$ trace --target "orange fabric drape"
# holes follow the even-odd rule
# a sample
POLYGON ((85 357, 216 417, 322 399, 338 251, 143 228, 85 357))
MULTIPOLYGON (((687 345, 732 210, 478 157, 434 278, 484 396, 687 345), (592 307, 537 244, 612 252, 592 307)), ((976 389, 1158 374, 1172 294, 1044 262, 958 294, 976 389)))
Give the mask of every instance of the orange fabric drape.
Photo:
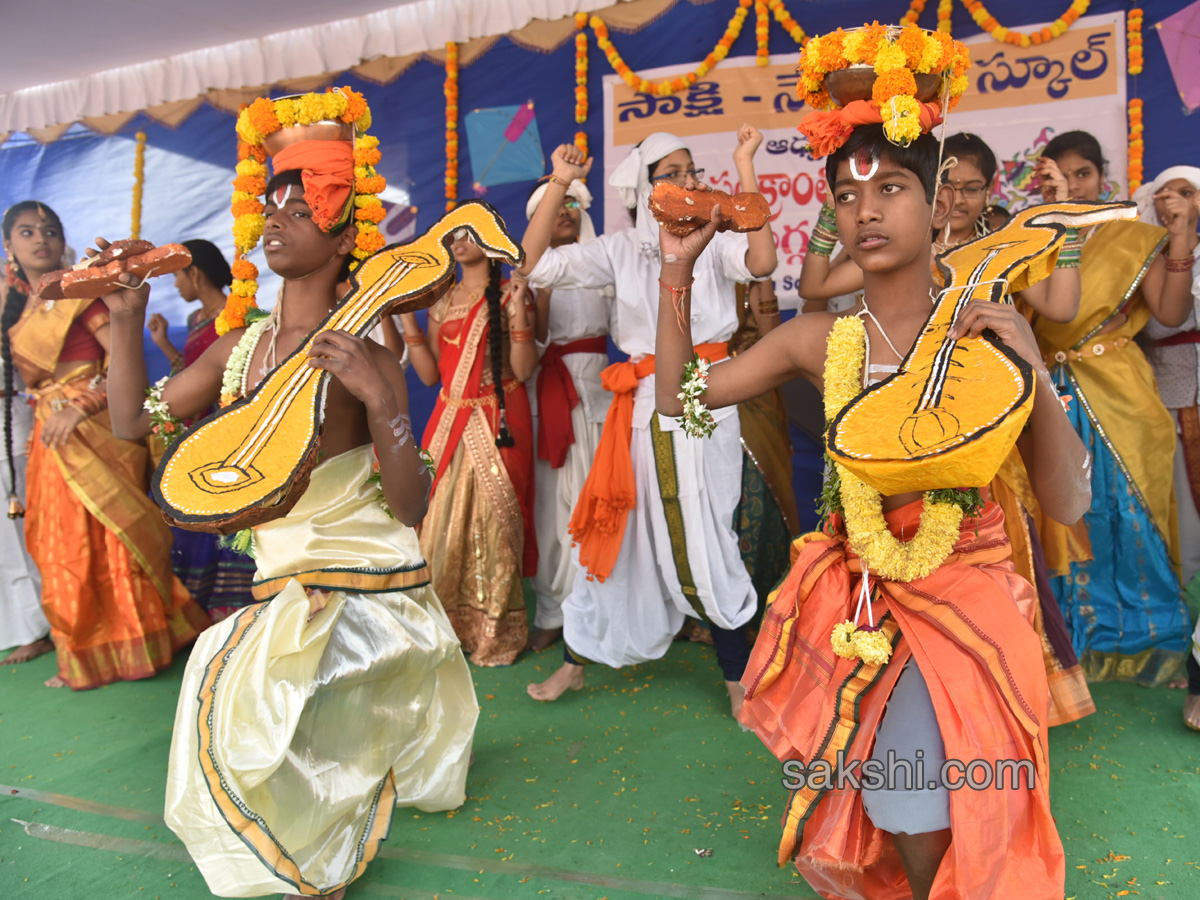
MULTIPOLYGON (((1029 583, 1014 573, 999 507, 989 502, 980 520, 965 521, 953 553, 935 573, 912 583, 878 582, 873 615, 894 643, 891 661, 879 667, 835 656, 829 639, 834 625, 853 617, 862 566, 841 535, 807 534, 795 541, 792 571, 773 598, 744 677, 747 695, 740 717, 780 760, 834 760, 842 750, 846 761, 869 759, 889 695, 906 662, 914 657, 929 688, 948 760, 1029 760, 1035 775, 1032 790, 959 790, 950 793, 952 841, 931 889, 932 900, 979 900, 1016 895, 1061 900, 1065 876, 1064 853, 1050 812, 1047 726, 1048 691, 1039 638, 1030 621, 1037 599, 1029 583)), ((826 790, 804 787, 792 793, 786 806, 779 863, 792 859, 811 886, 825 897, 897 900, 912 894, 890 836, 876 828, 864 810, 859 791, 850 788, 826 790)), ((893 533, 912 533, 919 523, 921 500, 887 514, 893 533)))
POLYGON ((294 143, 278 151, 273 158, 273 167, 276 174, 286 171, 301 170, 306 201, 313 212, 313 221, 326 233, 347 218, 351 204, 354 182, 354 167, 353 144, 348 141, 311 140, 294 143))
MULTIPOLYGON (((596 578, 603 582, 612 572, 621 545, 629 511, 634 508, 636 491, 630 448, 632 433, 633 403, 638 381, 655 373, 655 357, 650 355, 635 363, 627 361, 612 364, 601 373, 602 386, 615 395, 608 411, 594 460, 571 517, 569 528, 574 543, 580 545, 580 564, 586 568, 589 578, 596 578)), ((695 347, 696 355, 714 362, 728 357, 727 342, 701 344, 695 347)))
MULTIPOLYGON (((797 127, 810 141, 813 157, 819 158, 835 152, 844 145, 855 127, 866 124, 880 124, 883 120, 878 104, 873 101, 855 100, 838 109, 810 112, 797 127)), ((919 116, 922 133, 926 133, 933 127, 942 122, 941 107, 935 103, 921 103, 919 116)))

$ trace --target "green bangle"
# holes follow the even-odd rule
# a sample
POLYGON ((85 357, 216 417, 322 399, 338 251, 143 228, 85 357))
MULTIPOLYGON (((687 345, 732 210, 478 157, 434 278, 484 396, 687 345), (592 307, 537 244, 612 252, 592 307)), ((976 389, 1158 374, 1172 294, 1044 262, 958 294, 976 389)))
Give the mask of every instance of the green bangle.
POLYGON ((836 214, 831 204, 827 201, 821 208, 816 225, 817 228, 824 228, 836 239, 838 232, 838 228, 836 218, 836 214))
POLYGON ((819 235, 815 230, 808 243, 807 252, 817 256, 828 257, 832 254, 836 241, 825 238, 819 235))

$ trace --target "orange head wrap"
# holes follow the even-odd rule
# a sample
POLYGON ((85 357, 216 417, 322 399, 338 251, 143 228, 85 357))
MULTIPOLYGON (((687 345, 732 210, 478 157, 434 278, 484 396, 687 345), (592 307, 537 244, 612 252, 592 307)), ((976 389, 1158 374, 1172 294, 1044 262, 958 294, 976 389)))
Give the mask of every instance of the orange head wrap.
MULTIPOLYGON (((878 104, 873 101, 854 100, 842 107, 827 111, 813 111, 804 118, 798 128, 810 140, 810 152, 815 159, 835 152, 845 144, 856 126, 883 123, 883 118, 878 104)), ((920 122, 922 134, 926 132, 943 121, 939 103, 920 103, 920 122)))
POLYGON ((305 192, 305 199, 313 213, 313 220, 323 231, 328 232, 348 221, 353 207, 354 163, 354 147, 350 141, 322 140, 297 141, 281 149, 272 158, 275 173, 300 169, 305 192))

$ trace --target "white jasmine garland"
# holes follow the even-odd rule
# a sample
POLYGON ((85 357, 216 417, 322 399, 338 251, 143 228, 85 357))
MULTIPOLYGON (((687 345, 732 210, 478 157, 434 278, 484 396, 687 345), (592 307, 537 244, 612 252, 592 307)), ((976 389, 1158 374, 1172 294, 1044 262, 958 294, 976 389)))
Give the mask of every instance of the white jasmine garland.
POLYGON ((710 437, 717 426, 715 420, 707 406, 699 399, 706 393, 708 376, 712 363, 708 360, 697 355, 685 365, 680 394, 676 397, 683 402, 683 415, 677 420, 688 437, 710 437))
POLYGON ((161 378, 146 390, 146 398, 143 403, 143 407, 149 414, 152 424, 152 431, 168 446, 181 437, 183 430, 181 420, 171 414, 169 406, 163 399, 163 390, 170 377, 169 375, 161 378))
POLYGON ((270 323, 270 318, 264 316, 248 326, 230 355, 223 375, 220 402, 222 407, 230 405, 241 396, 243 378, 251 356, 263 332, 270 323))

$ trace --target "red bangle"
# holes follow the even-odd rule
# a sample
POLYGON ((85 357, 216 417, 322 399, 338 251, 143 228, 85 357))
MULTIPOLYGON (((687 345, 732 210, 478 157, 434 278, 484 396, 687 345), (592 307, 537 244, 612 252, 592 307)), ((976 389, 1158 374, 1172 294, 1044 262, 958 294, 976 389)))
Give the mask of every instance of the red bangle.
POLYGON ((535 330, 531 327, 526 329, 510 331, 510 340, 515 343, 532 342, 535 330))
POLYGON ((403 333, 403 338, 406 344, 410 346, 421 346, 426 344, 426 336, 424 332, 419 332, 415 335, 411 335, 407 333, 403 333))
POLYGON ((1165 264, 1167 273, 1183 273, 1191 271, 1195 262, 1195 258, 1194 254, 1190 254, 1186 257, 1177 259, 1167 256, 1164 252, 1163 257, 1165 264))

